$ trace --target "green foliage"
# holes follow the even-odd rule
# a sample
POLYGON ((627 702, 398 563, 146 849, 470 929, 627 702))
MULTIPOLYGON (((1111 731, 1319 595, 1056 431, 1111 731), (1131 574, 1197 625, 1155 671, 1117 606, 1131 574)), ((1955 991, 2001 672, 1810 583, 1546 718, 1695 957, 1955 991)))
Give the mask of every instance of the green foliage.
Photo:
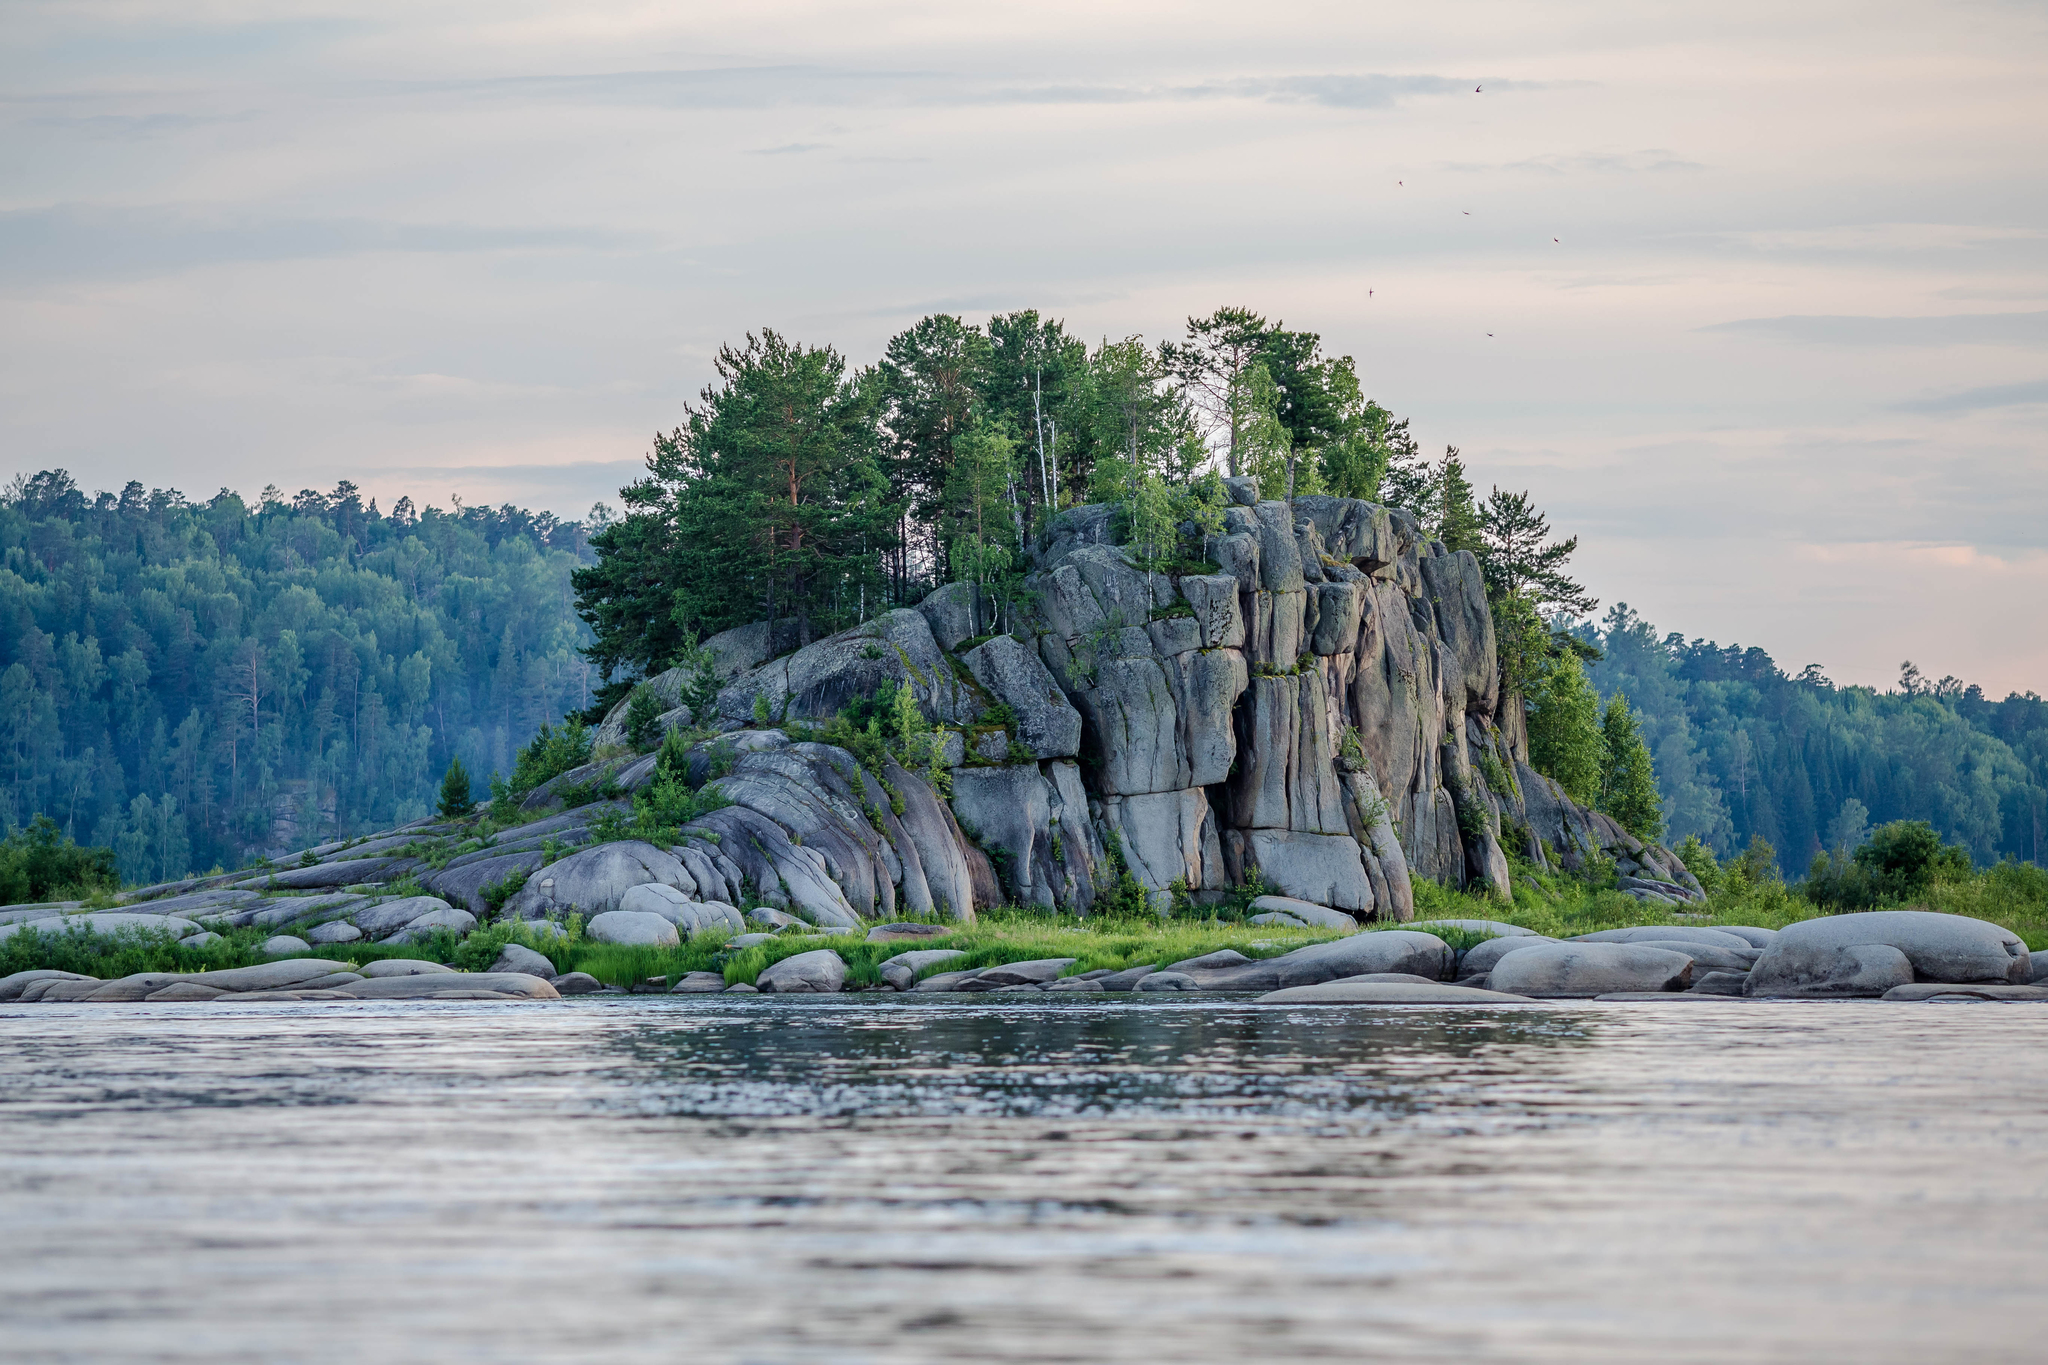
POLYGON ((511 751, 543 721, 584 702, 583 631, 564 601, 569 572, 586 554, 583 526, 509 507, 418 511, 407 498, 383 513, 350 483, 285 499, 273 489, 252 505, 228 490, 199 503, 172 489, 85 493, 62 471, 42 471, 0 493, 0 746, 11 758, 0 796, 0 832, 49 813, 73 839, 114 848, 125 881, 168 881, 215 864, 232 868, 288 837, 301 847, 426 817, 436 796, 433 772, 458 755, 473 774, 507 766, 511 751))
POLYGON ((472 812, 473 802, 471 779, 458 754, 451 760, 442 782, 437 805, 437 813, 445 819, 464 819, 472 812))
POLYGON ((1693 833, 1725 857, 1758 835, 1785 851, 1787 868, 1804 867, 1818 851, 1853 848, 1869 826, 1904 819, 1924 820, 1983 867, 2005 856, 2048 862, 2048 702, 2030 692, 1996 701, 1952 678, 1935 683, 1903 676, 1897 691, 1835 685, 1816 664, 1788 676, 1765 651, 1660 633, 1623 603, 1607 612, 1601 626, 1580 625, 1576 636, 1603 654, 1589 672, 1603 695, 1624 689, 1639 712, 1644 739, 1652 752, 1674 839, 1693 833))
POLYGON ((579 717, 572 717, 558 726, 543 724, 518 755, 510 782, 493 788, 492 818, 506 824, 515 818, 517 807, 524 797, 544 783, 590 761, 594 737, 579 717))
POLYGON ((94 893, 112 891, 119 886, 113 849, 80 847, 47 816, 35 816, 26 828, 17 830, 0 841, 0 904, 17 904, 86 898, 94 893))
POLYGON ((1530 701, 1527 720, 1531 767, 1556 781, 1575 802, 1590 807, 1600 794, 1605 755, 1598 699, 1575 652, 1566 652, 1548 671, 1530 701))
POLYGON ((772 712, 765 693, 756 693, 752 708, 752 717, 755 728, 765 728, 772 723, 772 712))
POLYGON ((1852 910, 1919 900, 1935 885, 1967 882, 1973 873, 1967 849, 1945 844, 1931 824, 1924 821, 1894 821, 1879 827, 1846 859, 1840 852, 1816 854, 1802 890, 1815 903, 1834 910, 1852 910))
POLYGON ((1617 692, 1609 701, 1602 724, 1603 757, 1599 806, 1631 833, 1647 841, 1660 837, 1664 822, 1661 800, 1656 786, 1652 758, 1641 737, 1636 718, 1624 693, 1617 692))
POLYGON ((636 751, 643 752, 655 745, 661 737, 661 718, 665 710, 662 700, 652 687, 642 684, 632 691, 625 721, 625 729, 628 742, 636 751))
POLYGON ((1712 849, 1700 840, 1696 834, 1690 834, 1674 850, 1687 869, 1700 884, 1702 889, 1710 894, 1719 889, 1723 881, 1722 871, 1712 849))

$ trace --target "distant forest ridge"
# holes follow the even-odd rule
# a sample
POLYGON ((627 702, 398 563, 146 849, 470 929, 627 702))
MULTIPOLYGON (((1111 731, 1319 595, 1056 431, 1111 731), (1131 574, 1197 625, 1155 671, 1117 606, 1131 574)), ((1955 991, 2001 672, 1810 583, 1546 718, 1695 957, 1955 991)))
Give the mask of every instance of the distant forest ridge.
POLYGON ((589 703, 592 671, 579 650, 591 638, 575 614, 569 572, 590 559, 585 525, 508 506, 417 509, 403 497, 386 513, 344 481, 330 493, 265 491, 253 507, 225 488, 204 503, 132 481, 119 493, 84 494, 62 470, 16 478, 0 496, 0 824, 12 830, 45 813, 77 840, 115 848, 124 881, 156 880, 401 823, 426 814, 447 761, 458 753, 472 772, 511 771, 515 750, 544 723, 589 703))
MULTIPOLYGON (((418 510, 405 498, 383 513, 346 481, 330 493, 265 491, 252 507, 227 490, 199 504, 170 489, 85 495, 62 470, 16 479, 0 496, 0 826, 13 830, 43 812, 79 841, 114 847, 125 881, 152 880, 390 826, 426 814, 447 761, 458 754, 475 775, 511 770, 516 751, 542 724, 589 706, 600 679, 582 653, 592 636, 576 614, 570 571, 591 564, 590 526, 512 507, 418 510)), ((1931 683, 1909 668, 1895 691, 1836 686, 1814 669, 1787 676, 1764 651, 1664 635, 1622 605, 1572 631, 1604 656, 1587 668, 1603 699, 1620 689, 1642 714, 1673 843, 1695 833, 1725 856, 1762 837, 1793 876, 1822 848, 1853 847, 1864 829, 1892 819, 1925 819, 1984 863, 2008 856, 2041 863, 2048 829, 2048 703, 2030 691, 1995 701, 1951 678, 1931 683)))
POLYGON ((1925 820, 1984 864, 2007 856, 2041 864, 2048 849, 2048 702, 2031 690, 1996 701, 1952 676, 1932 681, 1907 662, 1894 690, 1834 685, 1816 665, 1789 676, 1762 650, 1662 634, 1620 602, 1598 624, 1578 623, 1573 633, 1605 655, 1587 671, 1604 699, 1621 690, 1643 715, 1642 732, 1652 751, 1672 844, 1693 833, 1725 855, 1759 837, 1772 845, 1786 874, 1797 876, 1820 851, 1854 850, 1868 829, 1893 820, 1925 820))

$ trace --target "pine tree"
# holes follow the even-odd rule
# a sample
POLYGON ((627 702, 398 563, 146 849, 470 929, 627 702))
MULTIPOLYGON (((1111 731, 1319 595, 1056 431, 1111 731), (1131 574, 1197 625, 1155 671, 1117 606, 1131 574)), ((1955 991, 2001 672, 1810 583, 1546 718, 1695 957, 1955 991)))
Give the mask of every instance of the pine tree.
POLYGON ((1656 785, 1652 759, 1624 693, 1616 692, 1607 705, 1601 729, 1604 753, 1599 806, 1630 832, 1643 839, 1656 839, 1662 833, 1664 821, 1661 798, 1656 785))
POLYGON ((441 785, 438 806, 439 815, 448 819, 462 818, 469 814, 473 805, 471 780, 459 755, 452 758, 441 785))
POLYGON ((1575 652, 1568 650, 1554 663, 1532 697, 1528 725, 1531 763, 1538 771, 1558 782, 1576 803, 1591 806, 1600 795, 1604 754, 1597 697, 1575 652))
POLYGON ((1484 553, 1485 544, 1473 487, 1467 478, 1456 447, 1448 446, 1436 473, 1434 520, 1431 529, 1448 550, 1455 552, 1463 550, 1484 553))

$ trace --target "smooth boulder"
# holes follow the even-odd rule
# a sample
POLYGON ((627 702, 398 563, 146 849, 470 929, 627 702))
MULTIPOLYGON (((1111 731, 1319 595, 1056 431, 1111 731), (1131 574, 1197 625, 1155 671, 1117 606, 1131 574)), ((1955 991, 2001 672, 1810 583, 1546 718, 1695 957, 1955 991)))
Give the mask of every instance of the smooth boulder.
POLYGON ((538 952, 519 944, 506 944, 488 970, 493 974, 519 973, 551 981, 558 973, 552 961, 538 952))
POLYGON ((1271 895, 1255 898, 1250 905, 1257 912, 1287 915, 1309 926, 1354 930, 1358 928, 1358 921, 1351 915, 1328 907, 1291 897, 1271 895))
POLYGON ((1456 958, 1450 947, 1434 935, 1404 928, 1360 933, 1330 942, 1315 944, 1272 958, 1211 970, 1194 970, 1187 973, 1205 991, 1269 991, 1378 972, 1402 972, 1438 981, 1449 974, 1456 958))
POLYGON ((506 903, 503 913, 509 918, 528 919, 555 918, 574 912, 594 916, 620 909, 624 895, 635 886, 658 882, 693 894, 697 886, 679 858, 644 841, 626 840, 595 845, 578 851, 534 871, 523 888, 506 903))
POLYGON ((1660 992, 1685 990, 1692 980, 1693 960, 1684 953, 1632 944, 1605 942, 1565 942, 1535 946, 1505 955, 1487 976, 1489 990, 1538 998, 1588 998, 1614 992, 1660 992))
POLYGON ((949 949, 922 949, 900 953, 879 964, 878 971, 884 980, 899 991, 909 991, 916 984, 919 974, 940 963, 965 957, 964 951, 949 949))
POLYGON ((847 966, 838 953, 830 949, 818 949, 780 960, 759 972, 755 985, 763 993, 837 993, 843 988, 847 975, 847 966))
POLYGON ((1313 1004, 1487 1005, 1536 1003, 1530 998, 1503 992, 1439 982, 1384 980, 1361 977, 1277 990, 1258 997, 1260 1003, 1313 1004))
POLYGON ((646 912, 614 910, 596 915, 585 925, 585 937, 595 942, 618 945, 667 947, 678 946, 681 941, 677 926, 661 915, 646 912))
POLYGON ((311 951, 311 945, 305 940, 291 935, 278 935, 266 939, 259 947, 258 951, 266 957, 279 958, 303 954, 311 951))
POLYGON ((1982 920, 1923 911, 1874 911, 1801 921, 1779 932, 1751 970, 1747 991, 1755 997, 1834 997, 1881 996, 1894 987, 1919 982, 2029 985, 2033 966, 2024 942, 2008 930, 1982 920))
POLYGON ((1656 925, 1652 926, 1634 926, 1580 935, 1569 941, 1578 942, 1686 942, 1748 951, 1755 947, 1748 939, 1717 928, 1699 926, 1656 925))
POLYGON ((1545 936, 1526 934, 1518 936, 1505 936, 1485 940, 1465 952, 1459 960, 1458 975, 1460 980, 1487 975, 1509 953, 1543 944, 1555 943, 1559 941, 1545 936))
POLYGON ((363 936, 361 929, 342 920, 336 920, 316 926, 304 935, 307 942, 317 945, 345 943, 359 941, 363 936))

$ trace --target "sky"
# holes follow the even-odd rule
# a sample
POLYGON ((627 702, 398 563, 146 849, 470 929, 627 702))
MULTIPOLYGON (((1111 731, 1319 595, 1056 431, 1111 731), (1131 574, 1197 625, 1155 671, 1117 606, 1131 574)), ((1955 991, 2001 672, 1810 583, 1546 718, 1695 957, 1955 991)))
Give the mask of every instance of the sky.
POLYGON ((578 517, 637 474, 654 432, 682 423, 719 345, 765 325, 865 363, 922 314, 1040 308, 1083 337, 1178 337, 1188 316, 1236 304, 1319 334, 1431 450, 1455 443, 1479 487, 1526 488, 1578 551, 1589 589, 1667 631, 1766 648, 1788 672, 1818 662, 1836 682, 1892 686, 1905 659, 1987 689, 2048 691, 2048 62, 2048 5, 2023 3, 1299 3, 448 3, 257 4, 246 0, 9 0, 0 42, 0 474, 67 467, 84 487, 326 488, 347 477, 384 501, 516 503, 578 517))

